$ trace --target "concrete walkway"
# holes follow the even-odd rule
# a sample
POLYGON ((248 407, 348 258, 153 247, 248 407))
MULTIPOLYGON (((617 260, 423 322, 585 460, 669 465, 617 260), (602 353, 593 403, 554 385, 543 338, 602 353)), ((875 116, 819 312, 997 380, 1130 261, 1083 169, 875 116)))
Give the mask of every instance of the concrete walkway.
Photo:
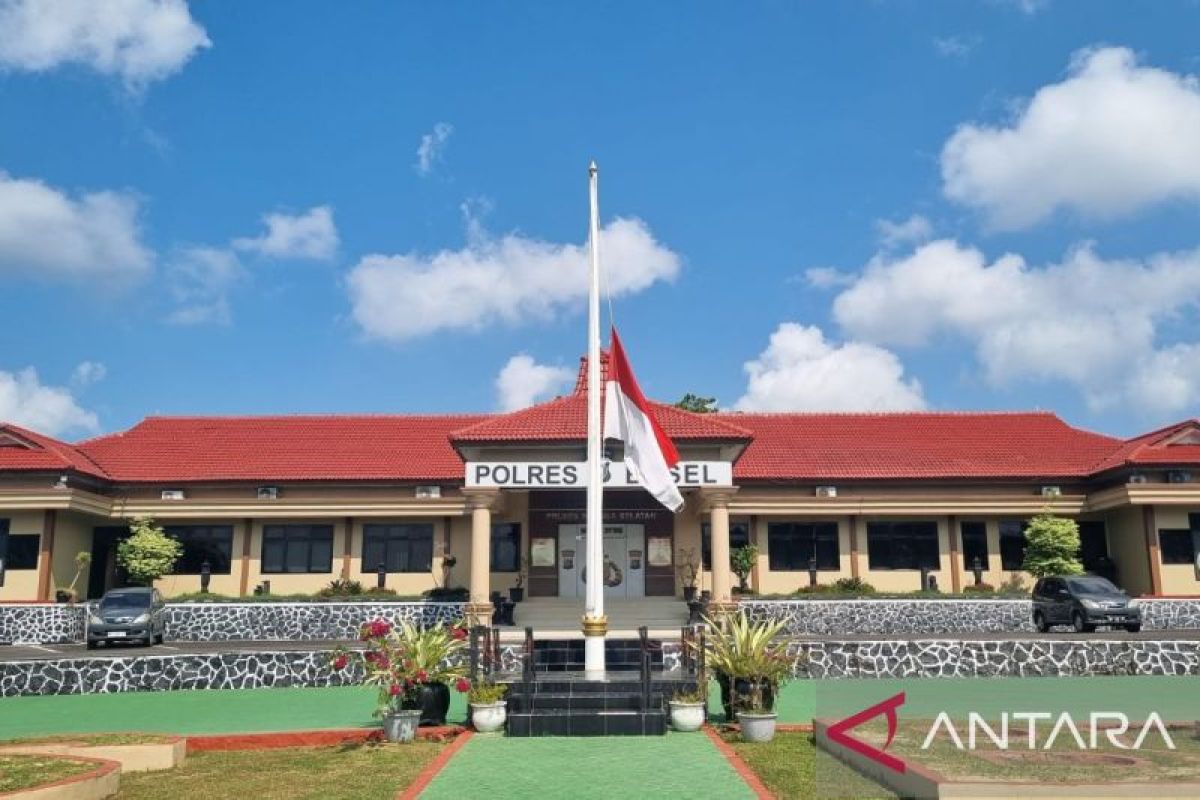
POLYGON ((676 798, 724 800, 754 799, 754 793, 704 733, 670 734, 664 737, 508 738, 497 735, 476 735, 453 757, 421 795, 422 800, 460 800, 467 797, 494 797, 509 800, 559 798, 582 800, 617 798, 676 798))

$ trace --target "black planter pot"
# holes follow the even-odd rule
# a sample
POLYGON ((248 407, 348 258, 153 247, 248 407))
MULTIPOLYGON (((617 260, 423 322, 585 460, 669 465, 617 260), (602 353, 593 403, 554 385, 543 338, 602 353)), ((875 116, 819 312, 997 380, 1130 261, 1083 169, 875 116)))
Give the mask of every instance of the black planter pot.
POLYGON ((693 586, 685 586, 683 589, 683 595, 685 602, 691 602, 696 599, 697 591, 697 587, 693 586))
POLYGON ((449 687, 443 683, 435 683, 418 686, 414 699, 405 699, 400 708, 408 710, 421 710, 420 726, 444 726, 450 703, 450 696, 449 687))
MULTIPOLYGON (((736 720, 736 709, 732 708, 732 698, 730 692, 730 681, 728 676, 722 673, 717 673, 716 677, 720 690, 722 708, 727 722, 732 722, 736 720)), ((753 686, 750 681, 738 678, 735 682, 735 689, 740 703, 745 704, 751 695, 753 686)), ((773 690, 768 686, 763 686, 763 701, 766 708, 773 709, 775 699, 773 690)))
POLYGON ((524 597, 524 587, 512 587, 509 591, 510 600, 514 603, 519 603, 523 601, 524 597))

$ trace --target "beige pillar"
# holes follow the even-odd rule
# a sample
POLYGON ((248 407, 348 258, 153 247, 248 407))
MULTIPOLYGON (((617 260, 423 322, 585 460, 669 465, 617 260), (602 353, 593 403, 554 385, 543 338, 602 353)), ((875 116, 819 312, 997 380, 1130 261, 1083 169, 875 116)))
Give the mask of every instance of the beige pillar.
POLYGON ((486 491, 471 491, 466 493, 467 505, 471 515, 471 556, 469 586, 469 600, 467 614, 472 624, 485 625, 490 624, 492 608, 489 598, 490 590, 490 548, 491 508, 498 494, 494 489, 486 491))
POLYGON ((730 568, 729 513, 728 504, 737 488, 702 489, 702 496, 710 515, 712 586, 712 603, 716 612, 732 606, 732 572, 730 568))

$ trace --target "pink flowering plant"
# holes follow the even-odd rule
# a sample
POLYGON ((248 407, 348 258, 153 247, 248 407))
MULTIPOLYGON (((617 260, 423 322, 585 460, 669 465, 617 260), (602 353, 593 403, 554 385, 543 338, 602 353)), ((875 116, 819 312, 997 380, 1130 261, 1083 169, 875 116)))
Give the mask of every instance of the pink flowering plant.
POLYGON ((463 652, 467 646, 467 629, 462 621, 447 625, 421 629, 407 622, 394 625, 385 619, 377 619, 366 623, 361 627, 359 639, 364 644, 362 649, 339 648, 330 656, 333 670, 342 671, 354 666, 361 666, 362 684, 376 686, 379 690, 375 716, 383 717, 405 708, 419 708, 421 687, 440 683, 452 685, 457 691, 467 693, 470 689, 463 652))

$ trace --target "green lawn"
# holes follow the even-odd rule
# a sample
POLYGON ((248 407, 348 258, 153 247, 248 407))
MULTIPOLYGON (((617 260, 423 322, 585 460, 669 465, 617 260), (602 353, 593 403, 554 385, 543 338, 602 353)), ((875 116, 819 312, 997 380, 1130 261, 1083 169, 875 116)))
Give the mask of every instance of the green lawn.
POLYGON ((0 794, 15 791, 61 780, 82 773, 89 772, 97 766, 93 763, 81 762, 44 755, 0 755, 0 794))
POLYGON ((407 745, 373 744, 332 747, 197 753, 189 755, 183 766, 168 771, 122 774, 118 800, 226 800, 230 798, 253 798, 259 800, 390 800, 415 780, 420 771, 445 745, 429 742, 415 742, 407 745))
POLYGON ((853 798, 857 800, 872 800, 876 798, 893 798, 895 795, 854 771, 829 755, 817 749, 810 733, 778 733, 770 743, 744 743, 734 734, 725 734, 725 739, 779 800, 791 798, 853 798))
POLYGON ((475 736, 455 755, 422 795, 422 800, 456 800, 473 797, 502 798, 506 800, 539 800, 550 797, 569 797, 573 800, 606 800, 610 798, 676 798, 730 800, 754 797, 750 789, 706 735, 671 733, 664 737, 554 737, 509 739, 498 736, 475 736))
MULTIPOLYGON (((373 688, 337 687, 186 691, 20 697, 0 699, 0 740, 53 734, 134 731, 183 734, 210 734, 367 727, 379 725, 372 715, 377 692, 373 688)), ((464 722, 466 714, 465 696, 451 691, 450 722, 464 722)))

